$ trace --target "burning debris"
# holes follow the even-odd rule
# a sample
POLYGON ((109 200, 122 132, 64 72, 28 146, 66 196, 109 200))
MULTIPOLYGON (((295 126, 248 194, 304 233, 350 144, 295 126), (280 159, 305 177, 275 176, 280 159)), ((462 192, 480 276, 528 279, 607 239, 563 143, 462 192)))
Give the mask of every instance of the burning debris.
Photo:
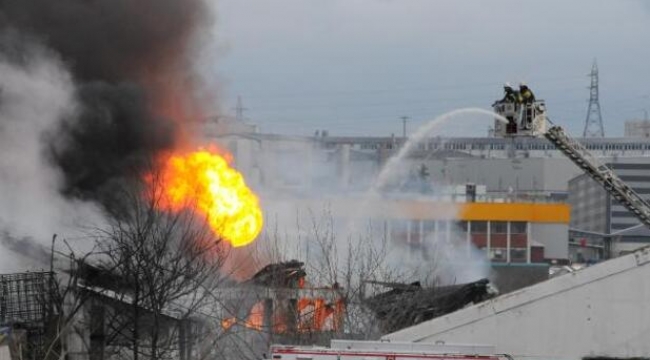
POLYGON ((248 296, 238 296, 239 303, 248 301, 248 305, 240 310, 240 317, 234 316, 225 318, 221 323, 223 329, 227 331, 237 324, 249 329, 271 333, 276 335, 276 341, 300 338, 317 334, 333 334, 342 330, 342 321, 345 310, 345 304, 336 288, 311 288, 306 285, 304 263, 296 260, 270 264, 261 269, 250 279, 240 284, 240 290, 248 296))
POLYGON ((270 264, 258 271, 249 281, 257 285, 279 288, 303 288, 306 275, 306 272, 304 268, 304 263, 297 260, 289 260, 291 261, 270 264))
POLYGON ((365 304, 373 311, 381 322, 382 331, 386 333, 393 332, 455 311, 468 305, 484 301, 495 295, 487 278, 478 281, 465 284, 427 288, 423 288, 419 282, 407 284, 376 282, 368 282, 389 287, 393 289, 369 298, 365 300, 365 304))
POLYGON ((484 279, 466 284, 425 288, 418 282, 409 284, 371 281, 365 282, 391 288, 390 290, 362 300, 359 304, 347 304, 343 296, 345 292, 336 285, 329 288, 315 288, 308 286, 305 280, 307 275, 302 262, 294 260, 266 265, 249 280, 241 284, 244 288, 249 287, 263 290, 255 293, 260 296, 249 302, 238 322, 237 317, 229 317, 222 321, 222 327, 226 330, 237 324, 254 330, 271 332, 276 335, 275 341, 281 342, 283 338, 288 343, 299 343, 308 333, 311 337, 306 341, 318 342, 321 337, 314 337, 313 334, 337 334, 343 336, 343 320, 350 306, 359 306, 368 310, 378 325, 381 333, 388 333, 450 313, 471 304, 477 303, 493 297, 495 293, 488 280, 484 279), (289 338, 289 334, 295 335, 289 338))

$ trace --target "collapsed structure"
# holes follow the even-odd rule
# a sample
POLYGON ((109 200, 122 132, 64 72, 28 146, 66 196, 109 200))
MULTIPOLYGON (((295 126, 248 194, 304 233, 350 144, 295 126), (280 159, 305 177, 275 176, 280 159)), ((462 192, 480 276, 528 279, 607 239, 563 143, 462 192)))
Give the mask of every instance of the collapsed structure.
POLYGON ((380 321, 381 332, 386 333, 400 330, 457 310, 469 305, 481 302, 493 296, 494 292, 490 292, 488 279, 482 279, 475 282, 464 284, 423 288, 419 282, 408 284, 402 284, 382 283, 392 289, 386 292, 378 294, 365 300, 365 304, 372 310, 380 321))
POLYGON ((54 273, 46 272, 0 275, 0 327, 6 327, 11 334, 14 358, 45 359, 63 353, 79 358, 108 359, 133 345, 129 322, 136 314, 139 322, 142 343, 146 344, 149 325, 160 327, 162 336, 179 359, 191 359, 199 355, 203 357, 235 356, 247 358, 259 357, 266 353, 270 344, 328 344, 331 339, 367 337, 373 335, 351 333, 351 327, 344 324, 351 311, 357 311, 360 306, 369 309, 381 333, 402 329, 481 301, 490 296, 487 279, 461 285, 425 288, 417 284, 375 283, 392 289, 367 297, 359 303, 346 297, 346 292, 337 284, 327 287, 312 287, 306 281, 307 273, 302 262, 295 260, 267 265, 246 281, 226 283, 213 295, 220 299, 209 308, 204 307, 189 317, 178 311, 184 304, 176 304, 155 314, 145 303, 134 303, 132 283, 118 274, 80 260, 71 262, 74 266, 57 279, 54 273), (60 287, 61 277, 76 279, 67 283, 68 288, 60 287))

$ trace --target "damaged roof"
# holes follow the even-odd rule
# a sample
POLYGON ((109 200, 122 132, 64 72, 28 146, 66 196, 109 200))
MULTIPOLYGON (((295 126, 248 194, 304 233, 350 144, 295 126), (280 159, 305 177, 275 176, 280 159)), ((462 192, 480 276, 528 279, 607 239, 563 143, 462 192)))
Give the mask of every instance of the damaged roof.
POLYGON ((477 303, 488 299, 494 295, 489 290, 489 282, 486 278, 474 282, 457 285, 423 288, 419 282, 408 284, 401 284, 379 283, 392 289, 366 299, 365 303, 375 314, 380 321, 383 332, 393 332, 452 312, 462 308, 469 304, 477 303))

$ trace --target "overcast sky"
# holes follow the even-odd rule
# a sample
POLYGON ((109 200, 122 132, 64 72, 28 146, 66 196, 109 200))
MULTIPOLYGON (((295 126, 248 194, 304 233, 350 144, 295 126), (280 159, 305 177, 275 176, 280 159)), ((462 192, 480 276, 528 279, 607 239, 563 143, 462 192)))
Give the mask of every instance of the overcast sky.
MULTIPOLYGON (((488 107, 501 94, 503 81, 526 81, 539 98, 546 99, 550 117, 577 136, 582 133, 587 110, 589 74, 593 60, 597 59, 600 72, 600 97, 606 135, 622 136, 624 120, 644 117, 643 109, 650 109, 650 1, 638 0, 557 0, 531 1, 499 0, 219 0, 218 27, 219 59, 215 65, 221 84, 223 111, 232 112, 237 95, 241 95, 247 110, 244 115, 264 132, 310 135, 317 129, 328 129, 331 135, 380 135, 401 134, 401 116, 410 116, 409 132, 443 112, 464 107, 488 107)), ((470 121, 456 134, 483 136, 490 122, 484 118, 470 121)))

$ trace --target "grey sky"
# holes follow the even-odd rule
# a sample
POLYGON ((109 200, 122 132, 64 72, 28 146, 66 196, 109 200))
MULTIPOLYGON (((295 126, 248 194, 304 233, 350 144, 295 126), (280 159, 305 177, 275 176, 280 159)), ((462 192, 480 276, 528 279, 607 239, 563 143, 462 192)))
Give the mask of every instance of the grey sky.
MULTIPOLYGON (((328 129, 332 135, 386 135, 401 133, 400 116, 406 115, 412 118, 409 130, 446 111, 461 107, 488 107, 501 93, 501 83, 526 81, 540 98, 546 99, 551 118, 575 135, 581 134, 586 112, 590 69, 593 59, 597 58, 601 77, 601 103, 607 135, 622 135, 623 120, 643 117, 643 108, 650 110, 650 1, 628 0, 607 1, 585 0, 561 1, 465 0, 220 0, 218 34, 221 47, 216 68, 220 78, 224 111, 232 111, 237 95, 241 95, 247 108, 246 116, 265 132, 309 135, 317 129, 328 129)), ((462 134, 484 135, 489 123, 481 119, 460 130, 462 134)))

